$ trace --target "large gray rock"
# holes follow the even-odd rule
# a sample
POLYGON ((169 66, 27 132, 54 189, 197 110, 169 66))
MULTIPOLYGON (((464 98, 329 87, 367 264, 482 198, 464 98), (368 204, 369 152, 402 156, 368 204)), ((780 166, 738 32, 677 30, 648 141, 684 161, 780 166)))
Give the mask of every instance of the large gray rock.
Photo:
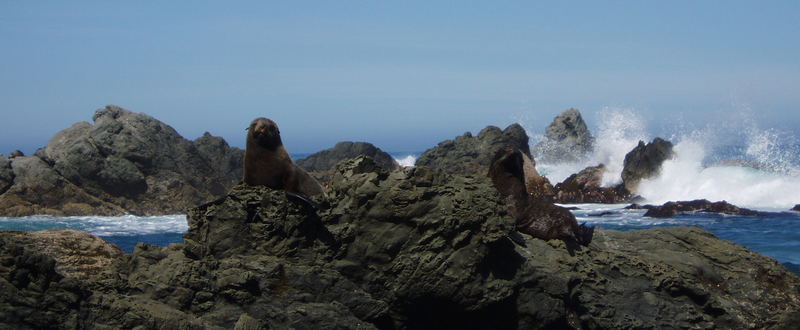
MULTIPOLYGON (((113 212, 94 210, 84 207, 84 214, 117 214, 126 213, 145 215, 184 213, 186 209, 214 199, 225 194, 227 190, 241 180, 242 172, 241 159, 244 151, 230 147, 220 138, 207 134, 193 142, 183 138, 171 127, 145 114, 132 112, 115 106, 107 106, 93 114, 94 125, 87 122, 79 122, 56 134, 46 147, 36 152, 36 158, 43 162, 35 164, 38 171, 25 171, 24 173, 50 173, 41 178, 23 178, 17 173, 13 184, 18 189, 10 188, 0 198, 16 200, 23 204, 33 206, 26 210, 48 214, 75 213, 59 209, 59 200, 38 197, 28 193, 28 186, 54 185, 72 191, 74 187, 82 191, 80 196, 87 195, 112 206, 113 212)), ((13 213, 0 202, 0 214, 29 215, 18 208, 13 213)), ((16 159, 30 159, 30 157, 17 157, 16 159)), ((4 181, 0 169, 0 182, 4 181)))
POLYGON ((105 215, 121 215, 126 212, 118 206, 98 198, 64 178, 48 164, 38 157, 33 156, 12 158, 11 163, 13 174, 13 183, 0 197, 0 215, 7 216, 22 216, 38 214, 63 215, 69 216, 90 214, 105 215))
POLYGON ((515 227, 502 198, 485 178, 457 176, 418 166, 389 173, 364 156, 339 165, 333 178, 331 196, 315 201, 323 207, 316 209, 308 202, 265 187, 237 186, 227 197, 191 210, 185 244, 163 248, 140 243, 131 254, 111 261, 103 273, 78 281, 61 273, 58 259, 38 247, 29 235, 0 231, 0 326, 12 328, 364 328, 405 329, 428 328, 480 329, 572 328, 790 328, 800 321, 800 280, 774 260, 718 238, 698 227, 675 227, 623 232, 597 229, 591 244, 570 253, 561 240, 524 239, 524 246, 514 244, 506 237, 515 227))
POLYGON ((554 118, 553 122, 547 127, 543 140, 536 144, 533 149, 533 155, 539 161, 547 163, 574 162, 585 157, 593 151, 594 145, 594 140, 578 109, 571 108, 566 110, 554 118))
POLYGON ((530 158, 530 149, 528 143, 528 137, 523 128, 518 124, 513 124, 502 130, 494 126, 488 126, 479 132, 478 136, 474 136, 469 132, 452 140, 441 141, 437 146, 426 151, 417 159, 416 166, 420 166, 438 169, 451 174, 458 174, 478 176, 485 176, 493 158, 498 150, 507 146, 511 146, 520 150, 530 158))
POLYGON ((673 157, 673 146, 671 142, 656 137, 652 142, 646 144, 642 141, 632 150, 625 155, 623 170, 621 174, 625 188, 629 191, 635 193, 638 186, 641 181, 659 175, 663 162, 673 157))

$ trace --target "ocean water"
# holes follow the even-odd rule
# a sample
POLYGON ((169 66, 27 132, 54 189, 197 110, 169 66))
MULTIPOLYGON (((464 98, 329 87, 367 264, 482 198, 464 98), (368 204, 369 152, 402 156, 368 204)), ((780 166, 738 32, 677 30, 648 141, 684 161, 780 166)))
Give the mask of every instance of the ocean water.
MULTIPOLYGON (((714 126, 683 128, 663 137, 674 143, 675 157, 664 163, 660 176, 641 182, 638 193, 644 198, 646 203, 659 204, 669 201, 698 199, 703 198, 713 201, 724 200, 741 207, 750 208, 766 212, 758 216, 734 216, 702 213, 680 214, 671 218, 661 219, 643 217, 644 210, 624 210, 622 205, 578 204, 573 212, 579 221, 605 229, 628 230, 681 225, 694 225, 706 228, 722 239, 729 240, 776 259, 800 275, 800 212, 788 211, 796 204, 800 203, 800 145, 792 134, 772 129, 758 127, 755 119, 732 115, 729 122, 717 122, 714 126)), ((163 246, 180 241, 188 228, 184 214, 159 217, 46 217, 0 218, 0 230, 39 230, 53 228, 69 228, 87 231, 104 238, 129 253, 139 241, 163 246)), ((603 179, 603 185, 611 186, 621 182, 620 175, 625 154, 637 145, 640 140, 649 141, 656 136, 646 131, 645 121, 633 110, 605 108, 600 111, 600 121, 592 131, 596 139, 595 151, 577 162, 553 164, 537 163, 537 170, 555 184, 586 167, 604 163, 608 169, 603 179)), ((403 166, 413 166, 421 152, 389 153, 403 166)), ((534 131, 528 131, 533 146, 541 136, 534 131)), ((307 156, 298 154, 293 158, 301 158, 307 156)), ((677 127, 689 127, 693 125, 677 125, 677 127)), ((526 129, 532 127, 521 122, 526 129)))

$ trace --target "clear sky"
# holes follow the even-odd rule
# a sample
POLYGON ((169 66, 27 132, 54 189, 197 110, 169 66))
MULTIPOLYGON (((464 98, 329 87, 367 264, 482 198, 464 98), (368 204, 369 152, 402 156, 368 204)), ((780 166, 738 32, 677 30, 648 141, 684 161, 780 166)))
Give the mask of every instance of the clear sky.
POLYGON ((28 153, 46 144, 53 134, 77 121, 90 121, 94 111, 109 103, 152 115, 192 140, 206 131, 225 137, 232 145, 243 147, 245 128, 254 117, 267 116, 279 123, 289 152, 315 152, 342 140, 369 141, 388 151, 420 151, 467 131, 476 132, 489 124, 503 127, 524 117, 529 127, 543 129, 557 113, 572 106, 582 110, 591 127, 600 110, 607 106, 633 108, 655 126, 678 116, 688 121, 713 122, 742 107, 750 108, 765 125, 793 131, 800 126, 800 1, 568 1, 535 3, 531 1, 229 1, 0 1, 0 153, 19 148, 28 153))

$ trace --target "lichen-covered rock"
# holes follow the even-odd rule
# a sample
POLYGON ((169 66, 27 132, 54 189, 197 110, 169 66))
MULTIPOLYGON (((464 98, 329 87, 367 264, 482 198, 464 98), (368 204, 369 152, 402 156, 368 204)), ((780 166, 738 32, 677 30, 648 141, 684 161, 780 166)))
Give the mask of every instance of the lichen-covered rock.
MULTIPOLYGON (((183 138, 171 127, 145 114, 136 113, 114 106, 108 106, 97 111, 93 117, 94 123, 80 122, 56 134, 44 149, 38 150, 35 157, 16 157, 11 165, 17 164, 16 159, 40 159, 41 163, 51 168, 47 172, 51 174, 43 183, 35 182, 43 178, 25 179, 15 173, 14 184, 17 188, 9 188, 0 198, 17 202, 24 207, 15 207, 13 203, 0 203, 0 215, 66 214, 87 215, 130 213, 140 215, 169 214, 182 213, 187 209, 222 196, 241 179, 241 159, 243 152, 239 149, 231 148, 220 138, 213 137, 208 134, 193 142, 183 138), (111 206, 114 211, 101 210, 81 196, 81 203, 91 205, 65 209, 62 201, 48 197, 37 197, 26 192, 36 190, 42 185, 56 186, 56 194, 66 195, 76 189, 81 191, 80 196, 87 195, 111 206)), ((0 169, 0 188, 4 179, 0 169)))
POLYGON ((588 167, 580 172, 572 175, 563 181, 555 186, 555 192, 554 200, 559 203, 620 203, 630 198, 630 193, 621 185, 614 187, 602 187, 602 178, 605 171, 605 166, 602 164, 592 167, 588 167))
POLYGON ((585 157, 593 151, 594 145, 594 140, 578 109, 571 108, 566 110, 554 118, 553 122, 547 127, 543 140, 536 144, 532 151, 535 158, 539 161, 550 163, 573 162, 577 161, 585 157))
POLYGON ((646 144, 642 141, 632 150, 625 155, 623 170, 621 174, 624 186, 629 191, 635 193, 640 181, 659 175, 663 162, 673 157, 673 146, 671 142, 656 137, 652 142, 646 144))
POLYGON ((417 159, 416 166, 420 166, 438 169, 451 174, 458 174, 485 177, 492 159, 498 150, 507 146, 511 146, 520 150, 529 157, 531 156, 528 141, 528 137, 523 128, 518 124, 512 124, 503 131, 494 126, 485 127, 476 137, 468 132, 454 139, 441 142, 437 146, 426 151, 417 159))

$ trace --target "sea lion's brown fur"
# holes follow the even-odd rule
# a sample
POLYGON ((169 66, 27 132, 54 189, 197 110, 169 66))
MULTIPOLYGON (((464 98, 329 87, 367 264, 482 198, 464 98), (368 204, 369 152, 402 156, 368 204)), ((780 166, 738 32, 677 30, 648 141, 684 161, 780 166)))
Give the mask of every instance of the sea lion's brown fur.
POLYGON ((572 241, 584 245, 588 245, 592 238, 593 228, 578 224, 574 216, 567 209, 560 207, 545 199, 529 193, 526 188, 526 180, 525 169, 526 165, 525 156, 519 149, 508 147, 498 151, 493 160, 488 175, 492 180, 497 190, 504 196, 510 215, 517 220, 517 229, 521 232, 537 238, 548 240, 553 239, 561 239, 567 241, 572 241))
POLYGON ((244 175, 243 182, 248 185, 263 185, 275 189, 282 189, 291 193, 307 196, 319 195, 324 193, 323 187, 314 178, 294 163, 283 145, 277 124, 272 120, 261 117, 253 120, 248 128, 246 152, 244 158, 244 175))

